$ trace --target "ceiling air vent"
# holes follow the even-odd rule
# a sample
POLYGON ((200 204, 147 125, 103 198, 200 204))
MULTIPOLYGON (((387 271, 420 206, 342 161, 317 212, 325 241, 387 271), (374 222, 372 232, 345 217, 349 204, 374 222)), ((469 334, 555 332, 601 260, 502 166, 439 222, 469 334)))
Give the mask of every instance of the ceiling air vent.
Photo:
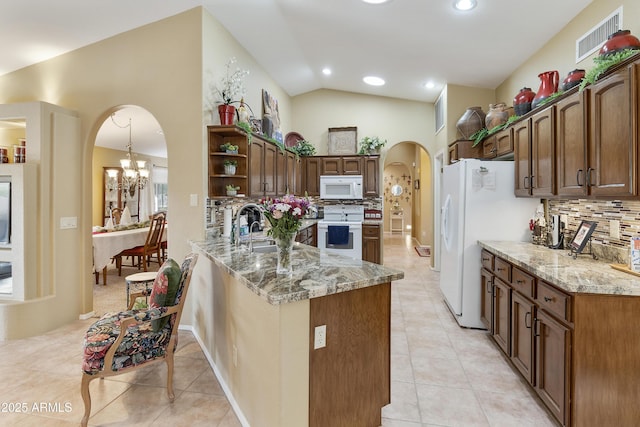
POLYGON ((596 51, 600 49, 603 43, 607 40, 610 35, 619 30, 622 29, 622 13, 623 9, 622 6, 615 11, 585 34, 576 41, 576 63, 578 63, 596 51))

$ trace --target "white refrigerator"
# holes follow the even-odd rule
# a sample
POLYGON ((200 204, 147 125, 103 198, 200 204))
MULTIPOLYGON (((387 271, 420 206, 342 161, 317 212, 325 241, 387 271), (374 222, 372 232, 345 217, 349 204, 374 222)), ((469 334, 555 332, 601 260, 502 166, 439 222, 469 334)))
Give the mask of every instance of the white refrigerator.
POLYGON ((475 159, 464 159, 456 163, 444 167, 442 183, 441 218, 441 259, 440 286, 446 302, 460 326, 472 328, 485 328, 480 319, 481 291, 481 268, 479 240, 530 241, 529 219, 533 218, 540 201, 535 198, 515 198, 514 193, 514 161, 483 161, 475 159))

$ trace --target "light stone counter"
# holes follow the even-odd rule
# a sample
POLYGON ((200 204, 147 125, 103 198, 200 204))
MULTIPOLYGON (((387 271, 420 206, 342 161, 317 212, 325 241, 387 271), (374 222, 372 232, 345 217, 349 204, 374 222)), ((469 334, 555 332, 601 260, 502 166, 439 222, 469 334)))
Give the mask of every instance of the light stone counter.
POLYGON ((236 249, 226 238, 216 238, 200 242, 191 242, 192 247, 199 250, 214 263, 269 303, 275 305, 319 297, 391 282, 403 278, 404 272, 369 262, 357 260, 334 254, 321 254, 317 248, 295 243, 292 257, 293 273, 291 277, 275 275, 276 261, 276 253, 250 253, 245 244, 236 249))
POLYGON ((640 296, 640 277, 613 269, 608 262, 595 260, 589 255, 580 255, 575 259, 569 255, 569 250, 555 250, 525 242, 489 241, 479 241, 479 245, 502 258, 542 279, 547 281, 568 292, 588 294, 621 295, 640 296))

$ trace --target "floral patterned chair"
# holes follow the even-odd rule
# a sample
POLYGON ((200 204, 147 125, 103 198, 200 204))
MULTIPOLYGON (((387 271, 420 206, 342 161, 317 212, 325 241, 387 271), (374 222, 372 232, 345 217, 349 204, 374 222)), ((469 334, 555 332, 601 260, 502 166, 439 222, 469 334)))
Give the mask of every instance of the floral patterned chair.
POLYGON ((117 313, 107 313, 90 327, 85 335, 84 344, 81 389, 85 410, 81 425, 86 427, 91 411, 91 401, 89 387, 91 380, 122 374, 163 361, 167 363, 168 372, 167 381, 167 391, 170 402, 174 401, 173 380, 174 354, 177 344, 179 322, 189 286, 193 269, 197 260, 198 254, 189 254, 180 266, 172 259, 168 259, 159 270, 149 295, 149 309, 131 309, 138 296, 145 296, 145 291, 131 294, 128 310, 117 313))

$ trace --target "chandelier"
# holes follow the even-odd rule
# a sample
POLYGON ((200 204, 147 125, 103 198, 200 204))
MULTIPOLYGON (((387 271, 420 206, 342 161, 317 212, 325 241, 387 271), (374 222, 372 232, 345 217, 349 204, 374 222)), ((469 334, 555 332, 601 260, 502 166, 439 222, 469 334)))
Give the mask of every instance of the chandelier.
POLYGON ((144 189, 148 182, 149 176, 149 171, 146 167, 146 160, 136 160, 135 155, 132 149, 132 126, 130 117, 128 124, 124 126, 118 125, 114 118, 115 113, 111 113, 111 121, 119 128, 129 128, 129 139, 126 147, 127 151, 126 158, 119 160, 123 171, 121 181, 118 183, 118 170, 112 169, 107 170, 109 178, 108 186, 109 190, 121 189, 124 193, 128 193, 132 199, 135 196, 136 190, 140 191, 144 189))

